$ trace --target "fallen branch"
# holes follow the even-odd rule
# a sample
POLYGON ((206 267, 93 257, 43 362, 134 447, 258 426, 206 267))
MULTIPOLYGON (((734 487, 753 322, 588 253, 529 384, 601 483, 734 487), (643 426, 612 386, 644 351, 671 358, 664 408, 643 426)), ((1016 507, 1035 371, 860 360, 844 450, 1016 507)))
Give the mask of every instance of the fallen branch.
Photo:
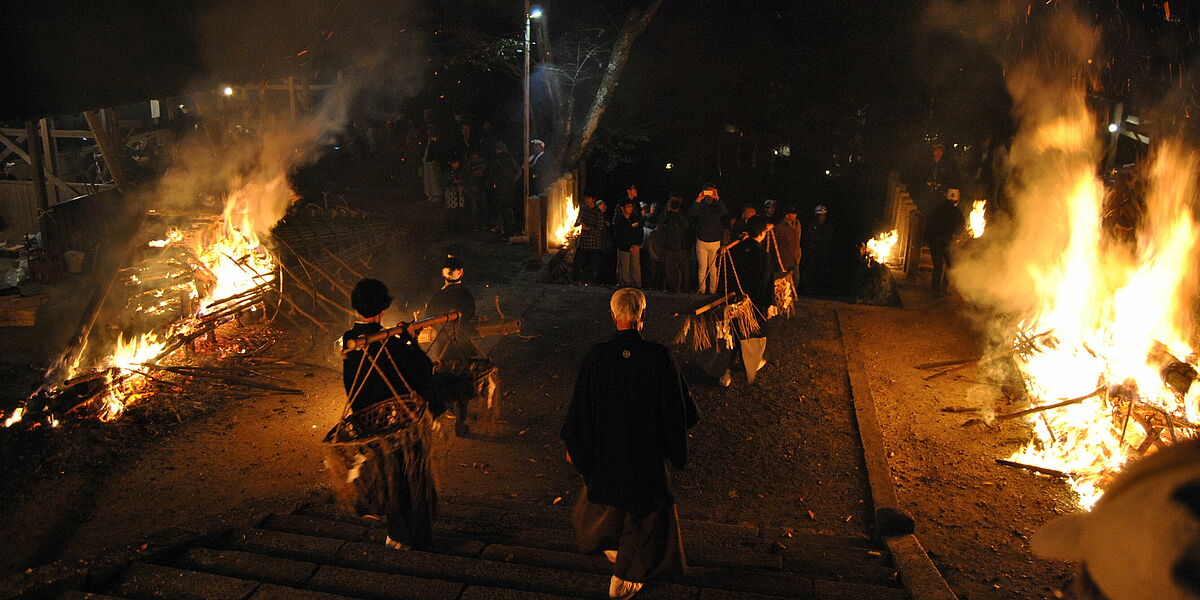
POLYGON ((1044 467, 1037 466, 1004 459, 995 459, 995 463, 1005 466, 1023 469, 1046 475, 1052 476, 1064 479, 1069 479, 1074 476, 1070 473, 1044 467))
MULTIPOLYGON (((952 367, 927 376, 923 379, 928 381, 949 373, 958 371, 966 368, 972 365, 981 365, 1012 356, 1019 353, 1027 351, 1033 344, 1036 340, 1052 333, 1052 329, 1030 337, 1024 340, 1009 350, 1002 353, 975 359, 966 359, 950 361, 944 361, 952 364, 952 367)), ((924 368, 936 368, 936 366, 927 366, 924 368)), ((936 365, 936 363, 931 363, 931 365, 936 365)), ((919 369, 924 367, 918 366, 919 369)))
POLYGON ((998 415, 989 421, 981 419, 970 419, 962 424, 962 428, 977 425, 991 425, 993 422, 1013 419, 1050 410, 1080 403, 1088 399, 1096 396, 1103 392, 1105 388, 1102 387, 1087 395, 1052 404, 1039 406, 1010 413, 998 415))
POLYGON ((191 370, 185 368, 173 367, 146 363, 142 366, 186 376, 213 379, 240 386, 260 389, 287 394, 300 395, 305 393, 301 390, 271 385, 242 377, 217 373, 191 370))

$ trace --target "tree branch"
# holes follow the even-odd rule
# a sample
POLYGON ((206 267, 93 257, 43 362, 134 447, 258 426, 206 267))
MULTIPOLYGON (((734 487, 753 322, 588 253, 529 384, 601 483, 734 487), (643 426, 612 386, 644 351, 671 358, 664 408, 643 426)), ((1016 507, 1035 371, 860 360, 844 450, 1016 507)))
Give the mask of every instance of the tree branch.
POLYGON ((662 4, 662 0, 655 0, 641 13, 635 8, 630 10, 613 45, 608 64, 580 134, 569 155, 570 164, 576 164, 583 158, 594 135, 600 120, 619 82, 619 78, 628 60, 629 53, 635 40, 646 28, 662 4))

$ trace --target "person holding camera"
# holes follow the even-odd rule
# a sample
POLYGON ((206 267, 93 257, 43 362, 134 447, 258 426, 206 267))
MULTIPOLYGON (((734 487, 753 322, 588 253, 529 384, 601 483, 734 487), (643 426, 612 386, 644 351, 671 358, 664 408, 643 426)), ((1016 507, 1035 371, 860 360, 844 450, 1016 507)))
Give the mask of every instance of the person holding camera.
POLYGON ((707 184, 697 197, 696 201, 691 207, 689 213, 694 225, 696 240, 696 254, 698 262, 698 294, 717 294, 718 280, 717 256, 720 249, 724 231, 724 219, 729 213, 720 198, 716 186, 707 184))

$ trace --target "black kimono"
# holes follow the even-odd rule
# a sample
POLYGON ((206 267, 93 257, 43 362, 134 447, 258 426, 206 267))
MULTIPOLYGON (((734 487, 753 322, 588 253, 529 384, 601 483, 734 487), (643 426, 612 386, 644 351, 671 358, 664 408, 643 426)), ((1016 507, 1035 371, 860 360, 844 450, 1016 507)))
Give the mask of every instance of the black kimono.
POLYGON ((460 319, 438 328, 435 338, 427 350, 432 359, 439 362, 447 360, 467 360, 479 354, 469 338, 475 335, 473 324, 475 320, 476 302, 468 287, 461 281, 446 284, 433 295, 427 303, 425 311, 425 316, 437 316, 455 310, 461 314, 460 319))
POLYGON ((764 355, 768 332, 768 311, 774 300, 772 259, 759 242, 751 238, 747 238, 732 248, 730 252, 741 288, 754 305, 759 328, 758 336, 751 337, 742 337, 735 332, 743 366, 749 383, 753 383, 764 355))
POLYGON ((585 488, 572 514, 581 551, 618 550, 615 575, 627 581, 642 582, 655 577, 680 573, 685 566, 667 464, 681 469, 687 462, 687 429, 698 423, 698 411, 687 386, 666 346, 644 340, 637 331, 627 330, 616 333, 612 340, 594 345, 582 363, 562 432, 572 463, 585 480, 585 488))
MULTIPOLYGON (((347 353, 343 362, 343 381, 347 394, 353 394, 350 411, 359 412, 376 403, 413 391, 420 395, 421 400, 411 407, 415 416, 427 411, 434 420, 445 409, 437 400, 432 384, 432 363, 411 337, 392 336, 382 343, 386 345, 386 352, 381 352, 381 343, 373 343, 364 349, 347 353), (373 368, 370 358, 374 358, 377 368, 373 368)), ((430 470, 428 440, 422 440, 394 451, 405 455, 388 462, 396 471, 390 479, 386 513, 388 537, 407 546, 427 549, 432 543, 432 528, 436 510, 436 492, 430 470), (424 465, 419 469, 412 469, 405 465, 424 465)), ((343 346, 347 340, 380 331, 383 327, 377 323, 357 323, 342 336, 343 346)))

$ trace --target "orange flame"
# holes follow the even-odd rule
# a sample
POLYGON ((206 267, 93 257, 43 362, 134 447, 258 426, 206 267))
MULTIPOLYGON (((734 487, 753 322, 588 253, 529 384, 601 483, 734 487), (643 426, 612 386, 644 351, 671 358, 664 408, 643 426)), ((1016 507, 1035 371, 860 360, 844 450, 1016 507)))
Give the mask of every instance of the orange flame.
POLYGON ((865 252, 874 261, 881 264, 889 262, 893 257, 893 253, 898 237, 897 230, 894 229, 886 233, 882 233, 865 243, 865 252))
POLYGON ((1103 236, 1102 209, 1105 189, 1093 170, 1094 153, 1087 139, 1095 123, 1086 112, 1052 122, 1032 132, 1024 149, 1053 165, 1048 170, 1027 173, 1023 196, 1052 204, 1053 228, 1044 229, 1043 253, 1032 255, 1024 266, 1032 284, 1033 308, 1016 330, 1025 339, 1050 331, 1014 358, 1036 407, 1099 392, 1083 402, 1031 415, 1034 438, 1011 456, 1011 460, 1066 471, 1083 507, 1089 508, 1098 500, 1108 479, 1131 457, 1154 444, 1169 443, 1164 430, 1128 420, 1134 398, 1138 407, 1163 415, 1166 421, 1197 423, 1199 384, 1184 396, 1165 383, 1158 348, 1165 348, 1174 358, 1194 360, 1191 342, 1196 334, 1186 301, 1195 289, 1193 260, 1199 228, 1190 207, 1196 199, 1197 154, 1176 143, 1158 147, 1150 171, 1145 214, 1135 248, 1115 243, 1103 236))
POLYGON ((561 202, 556 206, 550 208, 548 218, 547 229, 552 232, 549 241, 552 245, 563 246, 580 233, 581 227, 577 227, 575 224, 578 217, 579 209, 575 204, 571 195, 564 195, 561 202))
POLYGON ((986 208, 987 200, 981 199, 973 202, 973 207, 968 219, 968 230, 972 238, 978 238, 982 236, 986 227, 986 208))

